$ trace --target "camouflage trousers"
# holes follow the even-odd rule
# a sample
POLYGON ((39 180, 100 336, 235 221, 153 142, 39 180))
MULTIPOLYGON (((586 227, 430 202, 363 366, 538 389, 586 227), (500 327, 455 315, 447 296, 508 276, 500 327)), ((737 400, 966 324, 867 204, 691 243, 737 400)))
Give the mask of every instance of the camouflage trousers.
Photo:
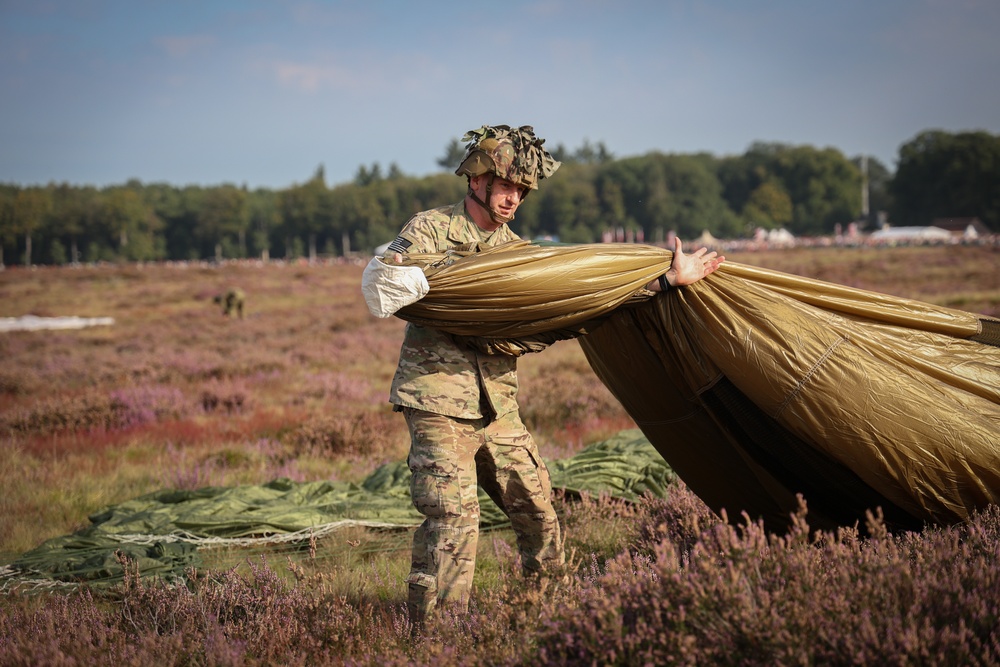
POLYGON ((408 461, 411 472, 411 495, 415 508, 426 517, 414 535, 410 573, 408 577, 408 607, 411 620, 418 625, 440 603, 458 611, 467 611, 476 561, 480 514, 477 490, 477 481, 511 520, 525 573, 531 575, 564 563, 564 554, 560 525, 551 500, 552 493, 549 475, 532 438, 515 412, 492 421, 459 419, 407 408, 403 412, 412 438, 408 461))

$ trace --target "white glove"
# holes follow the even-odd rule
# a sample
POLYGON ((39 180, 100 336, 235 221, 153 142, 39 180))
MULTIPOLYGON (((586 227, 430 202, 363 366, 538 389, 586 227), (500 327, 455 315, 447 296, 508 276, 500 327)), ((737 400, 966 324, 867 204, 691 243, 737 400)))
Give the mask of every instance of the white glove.
POLYGON ((381 318, 389 317, 402 308, 423 298, 430 289, 423 271, 420 267, 397 265, 385 262, 382 257, 377 256, 372 258, 362 274, 362 292, 369 310, 375 316, 381 318))

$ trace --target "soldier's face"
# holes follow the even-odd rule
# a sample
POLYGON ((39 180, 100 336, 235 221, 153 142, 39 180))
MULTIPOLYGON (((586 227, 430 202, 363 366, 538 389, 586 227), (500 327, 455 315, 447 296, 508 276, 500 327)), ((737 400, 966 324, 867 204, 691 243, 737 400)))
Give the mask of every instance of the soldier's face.
MULTIPOLYGON (((525 188, 500 177, 494 177, 491 195, 488 204, 494 211, 507 218, 512 218, 523 198, 525 188)), ((485 201, 488 180, 488 176, 484 175, 473 178, 470 184, 481 200, 485 201)))

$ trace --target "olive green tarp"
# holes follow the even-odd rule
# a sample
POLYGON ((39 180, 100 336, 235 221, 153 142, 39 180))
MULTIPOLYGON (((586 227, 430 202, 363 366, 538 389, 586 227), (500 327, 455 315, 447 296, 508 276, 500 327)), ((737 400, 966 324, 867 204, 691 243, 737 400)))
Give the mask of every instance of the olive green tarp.
POLYGON ((430 293, 396 314, 404 319, 442 329, 485 350, 517 354, 538 349, 555 340, 578 336, 592 367, 683 481, 713 509, 737 518, 743 513, 777 531, 787 526, 801 493, 808 505, 810 526, 824 529, 865 521, 866 511, 880 507, 890 527, 908 529, 959 522, 1000 496, 1000 321, 957 310, 728 262, 702 282, 654 296, 642 287, 668 268, 673 253, 657 247, 621 244, 542 246, 516 242, 494 248, 412 257, 425 270, 430 293))
MULTIPOLYGON (((124 569, 119 553, 133 563, 142 575, 171 579, 183 577, 186 569, 201 564, 200 552, 214 547, 255 548, 278 544, 306 544, 346 526, 365 526, 380 529, 416 527, 423 519, 412 506, 409 491, 410 472, 403 461, 382 465, 360 484, 324 481, 301 482, 279 479, 263 485, 158 491, 105 509, 90 517, 91 525, 72 534, 51 539, 21 556, 0 573, 0 589, 30 585, 43 587, 56 582, 86 582, 92 585, 120 582, 124 569)), ((635 501, 645 494, 664 498, 674 474, 637 428, 589 446, 570 458, 548 462, 554 487, 572 496, 587 493, 635 501)), ((488 528, 503 526, 508 520, 481 489, 481 527, 488 528)))

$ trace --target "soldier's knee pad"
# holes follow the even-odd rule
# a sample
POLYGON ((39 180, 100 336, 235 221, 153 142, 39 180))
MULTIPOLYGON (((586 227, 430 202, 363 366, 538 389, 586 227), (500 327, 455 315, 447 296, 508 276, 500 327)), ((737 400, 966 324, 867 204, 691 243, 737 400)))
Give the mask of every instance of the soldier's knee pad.
POLYGON ((424 516, 436 518, 449 517, 458 517, 462 515, 462 494, 459 482, 456 478, 419 470, 412 473, 410 484, 411 498, 415 508, 424 516))

